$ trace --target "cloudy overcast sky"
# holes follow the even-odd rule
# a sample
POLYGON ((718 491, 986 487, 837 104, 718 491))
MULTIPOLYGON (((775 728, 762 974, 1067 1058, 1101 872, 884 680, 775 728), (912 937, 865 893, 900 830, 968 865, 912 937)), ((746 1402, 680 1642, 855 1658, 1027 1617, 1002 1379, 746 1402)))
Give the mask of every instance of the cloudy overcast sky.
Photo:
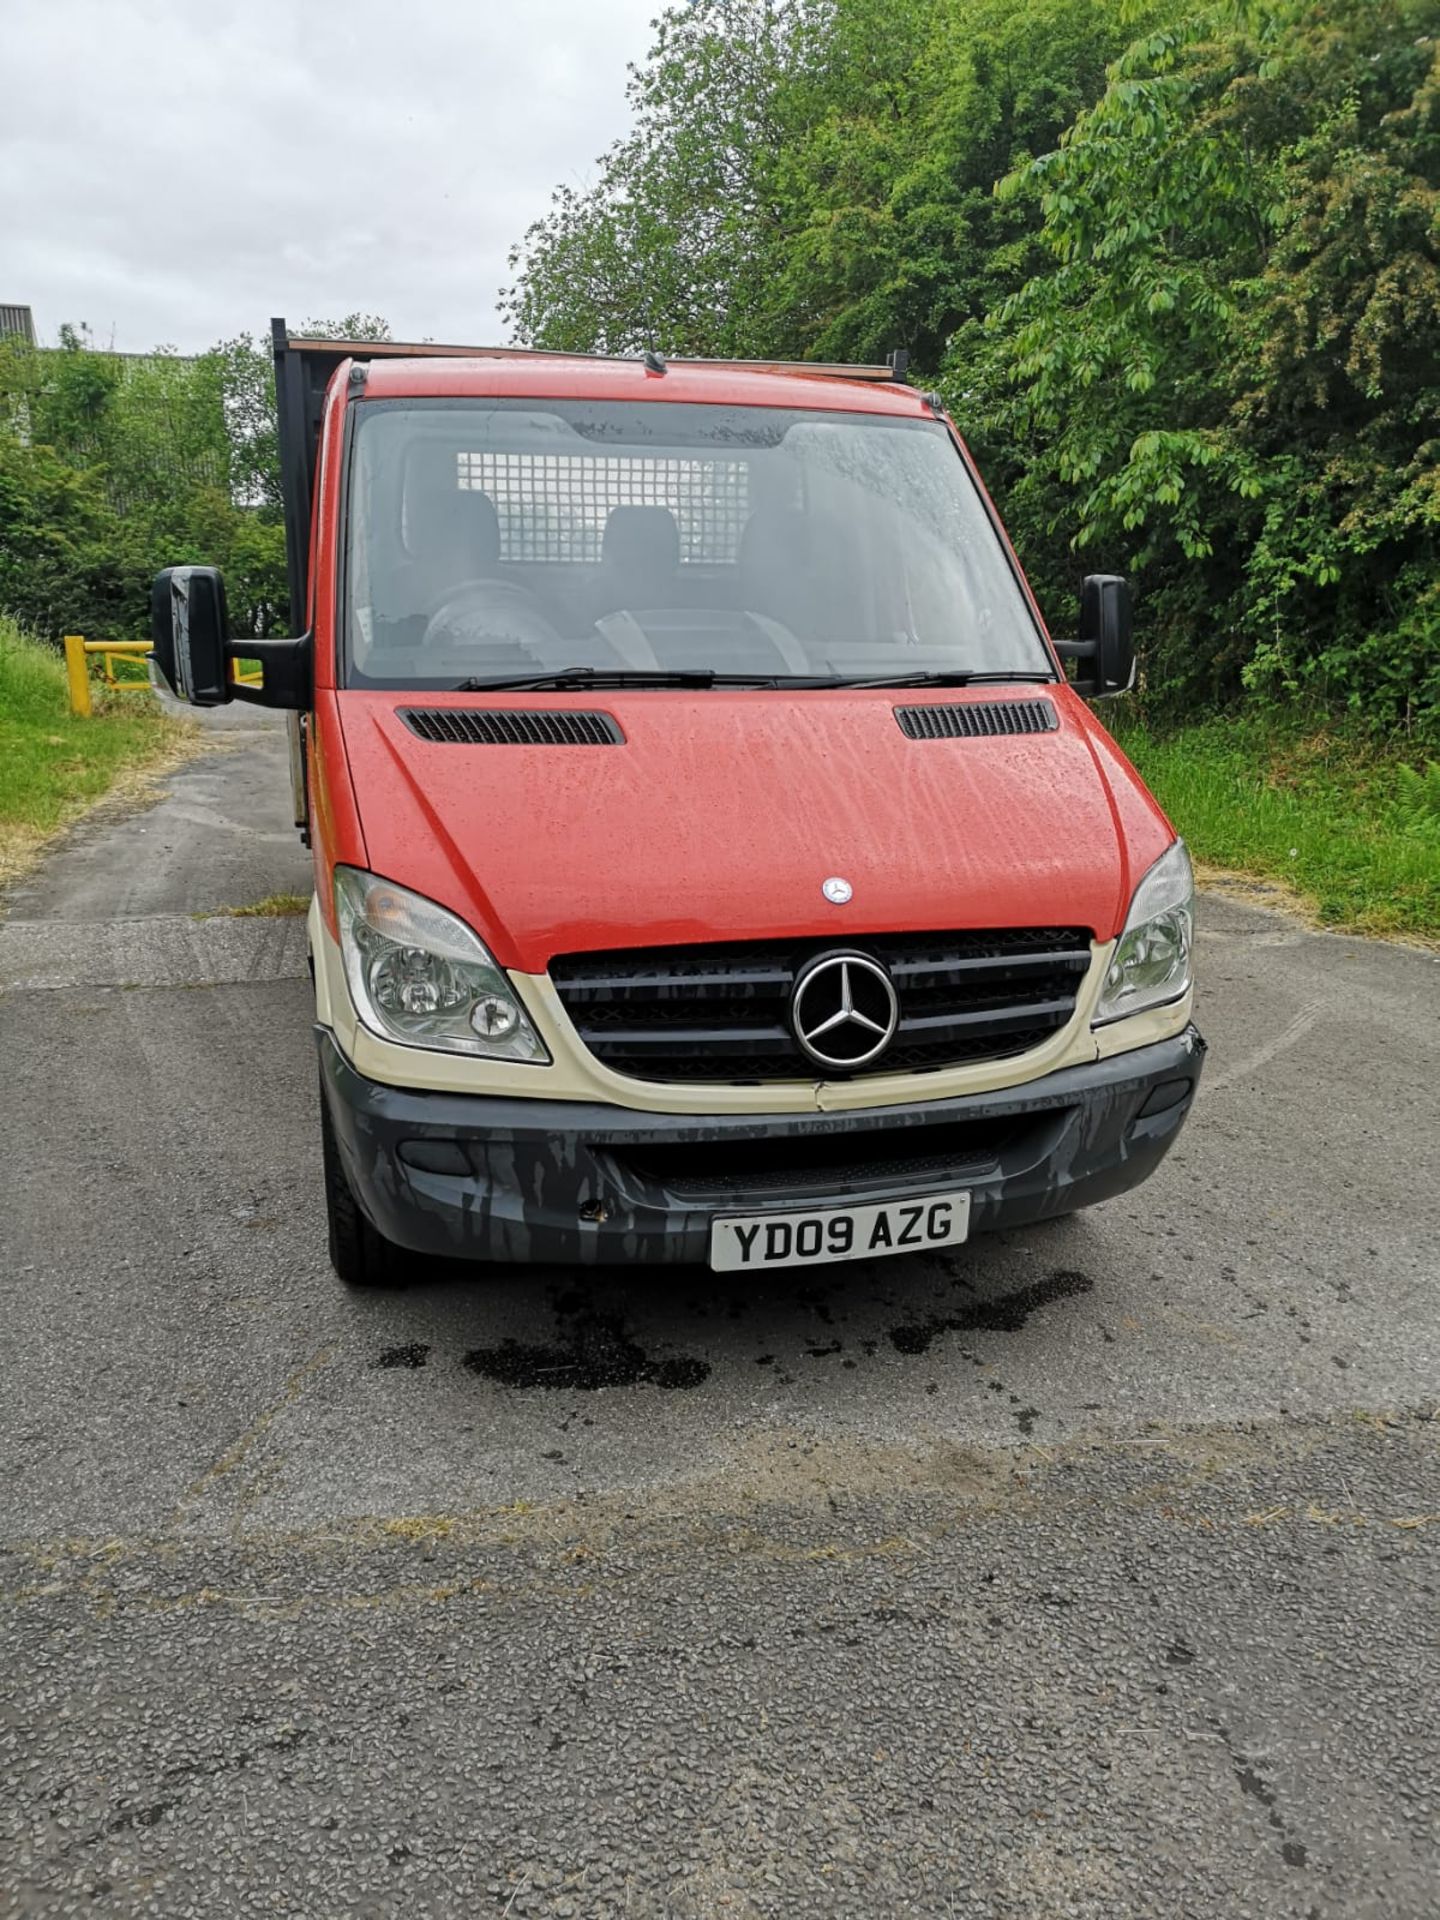
POLYGON ((588 181, 597 155, 627 127, 626 64, 644 57, 658 0, 212 0, 4 0, 0 153, 0 303, 31 304, 43 339, 65 321, 90 323, 99 343, 137 351, 165 342, 189 351, 243 331, 263 331, 273 313, 297 322, 362 310, 384 315, 396 337, 494 342, 505 337, 495 309, 511 246, 546 208, 554 185, 588 181))

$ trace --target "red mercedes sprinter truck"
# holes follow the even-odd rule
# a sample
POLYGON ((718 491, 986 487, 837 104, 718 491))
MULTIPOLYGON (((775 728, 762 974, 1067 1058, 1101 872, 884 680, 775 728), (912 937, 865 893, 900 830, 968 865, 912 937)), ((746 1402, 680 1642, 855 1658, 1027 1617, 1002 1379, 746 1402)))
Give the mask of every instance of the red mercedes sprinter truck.
POLYGON ((352 1285, 396 1282, 414 1252, 496 1262, 692 1262, 744 1272, 938 1248, 1103 1201, 1146 1179, 1174 1141, 1194 1098, 1205 1048, 1192 1022, 1193 880, 1186 848, 1087 703, 1131 681, 1130 596, 1121 578, 1084 581, 1077 638, 1053 643, 955 424, 897 368, 701 362, 293 338, 274 325, 283 493, 295 640, 231 637, 219 573, 191 565, 160 575, 152 603, 157 667, 174 692, 202 706, 241 697, 290 710, 298 824, 314 850, 315 895, 309 922, 329 1238, 335 1270, 352 1285), (263 686, 233 683, 236 656, 262 660, 263 686))

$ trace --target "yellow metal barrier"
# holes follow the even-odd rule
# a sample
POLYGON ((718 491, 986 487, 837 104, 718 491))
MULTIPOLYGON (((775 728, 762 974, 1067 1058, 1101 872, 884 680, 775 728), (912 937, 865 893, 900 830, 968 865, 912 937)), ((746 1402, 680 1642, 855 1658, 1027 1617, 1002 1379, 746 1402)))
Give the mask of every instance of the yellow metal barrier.
MULTIPOLYGON (((101 665, 101 679, 107 688, 117 691, 149 689, 149 679, 121 678, 115 670, 118 661, 144 662, 153 652, 153 643, 146 641, 105 641, 87 640, 81 635, 65 635, 64 642, 69 701, 72 713, 84 716, 92 714, 89 656, 99 655, 101 665)), ((263 672, 253 667, 242 672, 240 660, 231 661, 230 678, 237 685, 260 686, 263 672)))
POLYGON ((76 635, 66 635, 63 642, 66 662, 69 701, 72 713, 79 715, 90 715, 91 703, 84 637, 76 635))

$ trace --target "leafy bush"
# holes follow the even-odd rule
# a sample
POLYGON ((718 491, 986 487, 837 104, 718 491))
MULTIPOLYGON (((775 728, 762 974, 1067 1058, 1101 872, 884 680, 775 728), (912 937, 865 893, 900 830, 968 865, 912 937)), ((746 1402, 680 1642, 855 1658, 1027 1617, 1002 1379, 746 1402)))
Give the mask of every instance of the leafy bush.
POLYGON ((1308 695, 1348 706, 1378 725, 1435 727, 1440 706, 1440 614, 1436 536, 1440 513, 1440 50, 1437 0, 1227 0, 1137 42, 1117 64, 1102 100, 1080 116, 1061 147, 1006 178, 1001 197, 1034 207, 1050 266, 1007 300, 984 331, 979 365, 950 375, 980 395, 977 436, 1007 481, 1016 533, 1052 582, 1079 550, 1133 568, 1145 590, 1151 694, 1187 710, 1246 688, 1274 696, 1308 695))
MULTIPOLYGON (((163 348, 148 357, 126 358, 92 351, 82 333, 63 326, 58 349, 39 350, 18 339, 0 339, 0 605, 32 632, 52 641, 67 631, 107 638, 144 637, 148 631, 150 584, 161 567, 190 561, 223 568, 234 631, 259 637, 289 629, 272 358, 268 344, 242 335, 190 360, 163 348)), ((352 314, 335 323, 309 322, 304 331, 358 339, 387 338, 388 327, 374 316, 352 314)))

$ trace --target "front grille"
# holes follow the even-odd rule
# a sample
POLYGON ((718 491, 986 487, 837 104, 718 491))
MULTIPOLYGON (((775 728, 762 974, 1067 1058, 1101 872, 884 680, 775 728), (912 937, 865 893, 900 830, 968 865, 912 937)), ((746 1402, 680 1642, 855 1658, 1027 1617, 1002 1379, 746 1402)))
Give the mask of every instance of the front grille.
POLYGON ((1030 698, 1019 700, 938 703, 895 707, 894 713, 901 730, 912 740, 924 740, 1033 734, 1058 730, 1058 716, 1052 703, 1047 698, 1030 698))
POLYGON ((573 710, 440 708, 432 709, 399 709, 398 718, 422 739, 439 744, 500 745, 595 746, 623 744, 623 736, 616 721, 606 713, 573 710))
MULTIPOLYGON (((798 970, 819 953, 836 950, 836 942, 813 939, 636 949, 558 956, 550 966, 551 979, 582 1042, 602 1063, 620 1073, 647 1080, 735 1082, 813 1080, 822 1075, 798 1047, 788 1020, 790 1000, 798 970)), ((1090 957, 1090 933, 1073 927, 861 936, 845 949, 867 954, 887 967, 899 998, 900 1020, 891 1046, 856 1075, 926 1071, 1029 1052, 1069 1022, 1090 957)))

